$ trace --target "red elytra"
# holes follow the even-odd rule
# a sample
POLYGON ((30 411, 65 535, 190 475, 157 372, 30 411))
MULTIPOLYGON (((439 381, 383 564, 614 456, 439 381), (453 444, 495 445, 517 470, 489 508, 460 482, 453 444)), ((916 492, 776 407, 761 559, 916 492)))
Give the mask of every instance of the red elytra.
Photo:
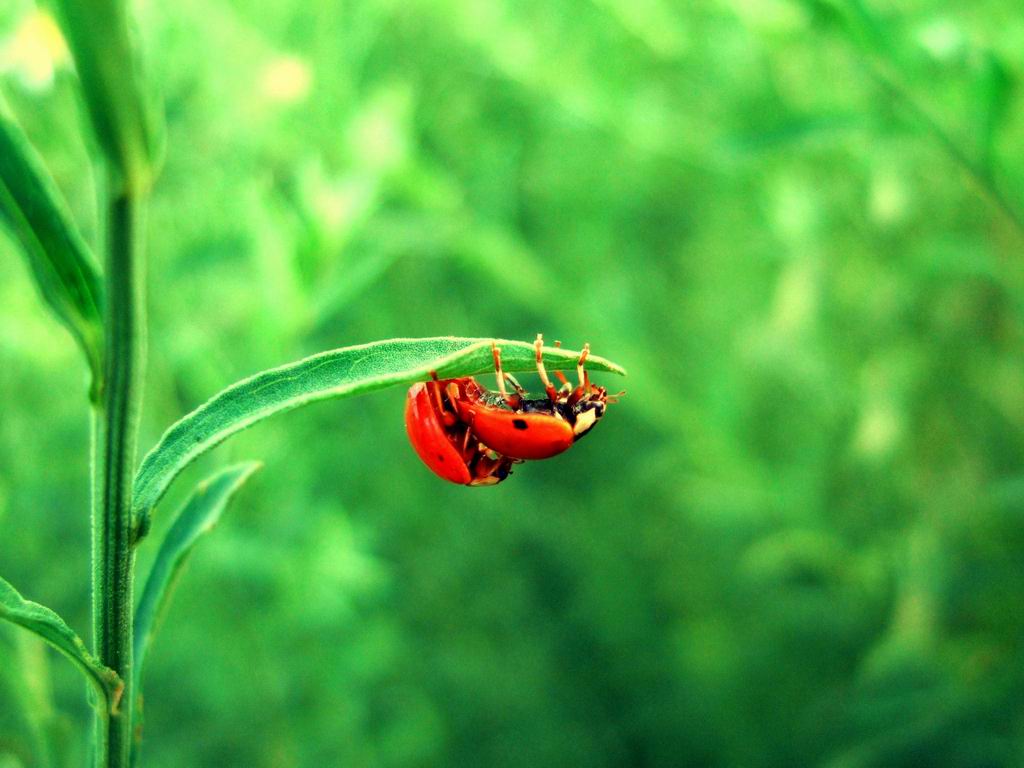
POLYGON ((405 414, 405 424, 411 444, 423 462, 438 476, 457 484, 476 486, 496 484, 508 476, 513 460, 489 450, 474 437, 466 424, 458 419, 456 411, 444 390, 444 385, 453 386, 458 391, 460 387, 477 386, 471 378, 442 381, 433 381, 414 384, 408 391, 405 414))
POLYGON ((406 425, 410 440, 418 455, 435 474, 454 483, 470 485, 494 485, 510 475, 512 463, 549 458, 564 452, 592 428, 603 415, 609 398, 605 389, 591 384, 584 366, 590 347, 586 344, 577 364, 580 385, 574 387, 557 371, 563 387, 558 391, 548 378, 542 359, 543 338, 539 333, 535 344, 538 373, 545 387, 546 398, 528 399, 524 390, 511 376, 502 372, 499 348, 492 346, 499 391, 492 392, 482 387, 472 377, 433 381, 414 385, 409 391, 406 410, 406 425), (509 395, 505 385, 506 379, 514 386, 516 392, 509 395))
POLYGON ((575 439, 572 427, 564 418, 549 412, 524 412, 509 410, 480 402, 459 401, 457 406, 460 416, 479 439, 492 449, 506 456, 524 460, 537 460, 549 458, 563 452, 572 446, 575 439))

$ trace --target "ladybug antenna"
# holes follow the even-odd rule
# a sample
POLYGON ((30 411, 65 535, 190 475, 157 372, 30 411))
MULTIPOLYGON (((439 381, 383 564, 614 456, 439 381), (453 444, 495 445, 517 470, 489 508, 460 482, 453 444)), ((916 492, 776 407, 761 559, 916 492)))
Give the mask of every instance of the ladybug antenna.
POLYGON ((543 336, 539 332, 534 344, 535 348, 536 363, 539 376, 544 386, 549 399, 553 402, 557 400, 557 391, 551 382, 546 372, 543 362, 542 354, 543 344, 543 336))
POLYGON ((590 352, 590 344, 586 342, 577 363, 577 371, 580 384, 588 395, 590 391, 590 386, 589 375, 585 369, 584 364, 590 352))

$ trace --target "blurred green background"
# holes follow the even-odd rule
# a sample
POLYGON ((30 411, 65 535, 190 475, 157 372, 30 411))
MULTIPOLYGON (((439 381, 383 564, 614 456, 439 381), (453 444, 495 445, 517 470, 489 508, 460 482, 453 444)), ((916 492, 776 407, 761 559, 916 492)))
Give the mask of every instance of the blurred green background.
MULTIPOLYGON (((146 676, 146 766, 430 766, 995 767, 1024 765, 1024 233, 1017 193, 1023 179, 1024 12, 1011 0, 868 2, 857 0, 307 0, 144 0, 135 8, 153 76, 167 104, 167 158, 149 220, 151 335, 142 447, 148 449, 168 424, 235 379, 323 349, 394 336, 461 335, 584 341, 629 369, 628 394, 588 440, 560 458, 526 465, 496 490, 453 487, 430 475, 405 443, 400 389, 309 407, 241 434, 186 474, 156 517, 158 530, 194 482, 229 461, 258 457, 267 463, 195 556, 154 649, 146 676)), ((0 575, 89 634, 88 433, 84 366, 70 338, 44 311, 12 240, 0 236, 0 575)), ((42 153, 90 240, 97 238, 94 181, 73 71, 49 15, 23 0, 0 3, 0 89, 42 153)), ((18 632, 0 627, 0 766, 37 766, 47 739, 59 765, 82 765, 87 716, 78 675, 18 632), (53 701, 29 718, 19 701, 53 701)), ((142 574, 154 552, 141 547, 142 574)))

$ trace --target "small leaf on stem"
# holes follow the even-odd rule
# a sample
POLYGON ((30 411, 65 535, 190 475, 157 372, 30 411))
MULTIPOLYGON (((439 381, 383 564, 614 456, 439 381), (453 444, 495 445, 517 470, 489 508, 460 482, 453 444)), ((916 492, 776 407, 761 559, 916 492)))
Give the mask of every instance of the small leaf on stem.
POLYGON ((22 627, 36 634, 74 663, 96 690, 108 713, 116 713, 124 684, 114 671, 104 666, 90 653, 81 639, 54 611, 40 604, 25 600, 8 582, 0 578, 0 618, 22 627))
POLYGON ((256 470, 262 466, 259 462, 247 462, 229 467, 200 483, 180 511, 164 537, 150 571, 136 612, 134 646, 134 666, 135 694, 140 692, 139 684, 147 651, 184 565, 200 537, 212 530, 233 496, 256 470))
POLYGON ((0 102, 0 217, 20 245, 41 295, 53 313, 70 331, 83 351, 92 372, 94 398, 100 387, 102 372, 102 291, 99 270, 84 240, 77 230, 65 203, 42 160, 7 109, 0 102))
POLYGON ((246 462, 225 469, 199 484, 166 533, 150 571, 135 615, 133 687, 134 731, 131 759, 132 766, 137 764, 142 735, 143 715, 141 704, 142 676, 147 653, 186 561, 201 537, 212 530, 234 495, 255 471, 262 465, 258 462, 246 462))

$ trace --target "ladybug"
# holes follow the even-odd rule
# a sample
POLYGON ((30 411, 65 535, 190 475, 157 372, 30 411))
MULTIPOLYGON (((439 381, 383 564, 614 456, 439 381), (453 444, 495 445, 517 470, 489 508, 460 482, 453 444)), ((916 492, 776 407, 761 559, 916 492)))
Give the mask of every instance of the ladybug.
POLYGON ((405 414, 406 429, 410 442, 422 461, 437 475, 453 483, 472 486, 497 484, 509 476, 514 460, 499 454, 480 442, 459 417, 455 402, 468 396, 467 392, 483 392, 482 388, 470 377, 439 381, 435 377, 432 381, 415 383, 408 391, 405 414))
POLYGON ((535 343, 537 371, 545 389, 545 397, 532 400, 512 376, 502 372, 499 347, 491 343, 499 391, 486 390, 471 377, 432 381, 414 384, 409 390, 406 408, 406 429, 413 447, 427 466, 439 476, 455 483, 469 485, 494 485, 510 475, 512 465, 523 461, 549 458, 565 451, 590 430, 604 414, 609 398, 606 389, 592 384, 584 366, 590 347, 585 345, 576 366, 580 384, 573 387, 561 372, 555 372, 562 386, 557 390, 548 377, 542 359, 543 338, 539 333, 535 343), (507 391, 506 380, 514 387, 514 394, 507 391))

